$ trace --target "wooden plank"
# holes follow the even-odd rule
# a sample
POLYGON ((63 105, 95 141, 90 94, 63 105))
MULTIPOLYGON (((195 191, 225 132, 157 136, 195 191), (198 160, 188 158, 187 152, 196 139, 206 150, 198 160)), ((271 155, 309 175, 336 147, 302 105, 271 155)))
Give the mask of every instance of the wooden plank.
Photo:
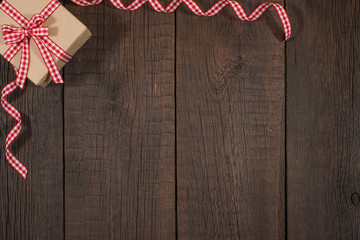
MULTIPOLYGON (((5 160, 4 148, 5 144, 5 137, 14 125, 15 121, 2 109, 1 114, 1 126, 0 149, 1 156, 0 171, 0 239, 12 240, 31 239, 63 239, 63 143, 63 86, 52 84, 46 88, 37 87, 28 80, 23 91, 17 90, 7 98, 21 113, 23 126, 20 136, 10 147, 15 155, 29 170, 26 182, 5 160)), ((15 79, 12 68, 5 60, 1 58, 0 69, 1 67, 0 82, 2 87, 11 81, 15 79)))
MULTIPOLYGON (((176 105, 177 109, 177 147, 178 229, 179 239, 285 239, 284 164, 284 46, 281 42, 280 22, 275 12, 271 11, 254 24, 238 21, 231 9, 227 8, 214 18, 201 18, 188 13, 188 9, 177 11, 176 105)), ((250 13, 261 1, 242 1, 245 12, 250 13)), ((202 9, 206 10, 217 1, 197 1, 202 9)))
POLYGON ((174 80, 175 29, 174 22, 175 16, 156 13, 148 7, 142 8, 135 12, 127 12, 118 10, 107 1, 99 6, 84 8, 68 5, 69 9, 87 25, 94 35, 65 71, 66 82, 65 87, 65 217, 66 221, 65 232, 65 239, 175 239, 175 220, 175 137, 174 80))
POLYGON ((288 1, 288 12, 296 19, 294 27, 297 31, 287 47, 287 142, 288 188, 288 229, 289 239, 360 239, 360 212, 357 192, 360 186, 359 163, 360 108, 359 47, 360 38, 359 21, 360 6, 357 0, 345 1, 338 0, 330 1, 323 0, 311 1, 297 1, 288 1))

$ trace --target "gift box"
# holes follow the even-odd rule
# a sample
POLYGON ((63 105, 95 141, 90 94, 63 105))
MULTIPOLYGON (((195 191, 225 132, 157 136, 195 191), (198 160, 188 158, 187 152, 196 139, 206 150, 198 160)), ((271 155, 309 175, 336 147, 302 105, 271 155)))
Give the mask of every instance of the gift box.
MULTIPOLYGON (((56 1, 57 5, 55 11, 43 22, 43 26, 48 28, 48 38, 59 47, 71 56, 74 55, 91 36, 90 31, 74 16, 64 7, 56 1)), ((14 20, 14 16, 10 17, 5 8, 9 4, 25 17, 26 19, 30 20, 34 15, 43 11, 49 4, 55 2, 50 0, 7 0, 0 3, 0 23, 2 26, 7 25, 21 28, 18 22, 14 20)), ((45 58, 31 36, 29 38, 29 48, 30 52, 29 57, 29 64, 27 76, 34 84, 44 87, 49 83, 51 79, 48 68, 45 63, 45 58)), ((15 56, 9 62, 17 69, 19 68, 21 57, 21 50, 19 50, 15 56)), ((10 45, 5 44, 4 37, 3 35, 0 39, 0 54, 4 56, 10 47, 10 45)), ((51 54, 59 71, 66 63, 51 53, 51 54)))

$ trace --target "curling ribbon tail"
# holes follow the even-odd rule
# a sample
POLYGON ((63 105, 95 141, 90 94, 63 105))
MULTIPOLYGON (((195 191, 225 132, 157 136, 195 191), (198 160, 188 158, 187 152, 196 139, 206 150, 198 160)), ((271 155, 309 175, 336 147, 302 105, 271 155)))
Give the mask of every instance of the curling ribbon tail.
MULTIPOLYGON (((199 16, 214 16, 219 13, 222 9, 228 5, 230 5, 239 19, 243 21, 254 21, 258 19, 269 7, 274 7, 276 10, 282 23, 285 35, 285 42, 291 35, 291 25, 287 14, 283 6, 279 4, 275 3, 267 2, 261 4, 248 16, 245 12, 242 7, 238 2, 230 0, 221 0, 214 4, 210 9, 205 12, 192 0, 172 0, 169 5, 165 8, 156 0, 134 0, 130 5, 126 6, 119 0, 109 0, 117 9, 133 11, 138 9, 147 2, 148 2, 154 10, 158 12, 171 13, 173 12, 183 3, 195 14, 199 16)), ((74 3, 81 6, 88 6, 100 4, 104 0, 94 0, 90 1, 84 0, 70 0, 74 3)))
POLYGON ((9 149, 10 144, 17 138, 20 133, 21 129, 21 117, 20 112, 5 99, 5 97, 14 91, 18 86, 16 83, 16 79, 5 86, 2 91, 1 96, 1 104, 4 110, 17 121, 17 124, 13 127, 9 133, 6 138, 5 153, 6 158, 10 165, 25 179, 26 179, 27 173, 27 169, 12 153, 9 149))

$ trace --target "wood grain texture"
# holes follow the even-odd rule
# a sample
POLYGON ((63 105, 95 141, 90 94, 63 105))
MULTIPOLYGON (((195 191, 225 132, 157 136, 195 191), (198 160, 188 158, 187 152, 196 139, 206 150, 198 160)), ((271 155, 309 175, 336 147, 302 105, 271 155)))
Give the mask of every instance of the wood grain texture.
POLYGON ((66 239, 174 239, 176 227, 175 220, 175 142, 174 75, 175 32, 174 15, 158 14, 146 6, 135 12, 128 12, 117 10, 107 1, 99 6, 84 8, 68 5, 69 9, 87 25, 94 35, 78 54, 65 72, 65 157, 65 216, 66 222, 65 231, 66 239))
POLYGON ((360 40, 359 17, 360 5, 359 1, 319 0, 317 1, 288 1, 288 9, 294 20, 295 34, 292 40, 287 44, 287 97, 288 101, 287 111, 288 213, 288 239, 360 239, 360 211, 355 193, 360 191, 359 159, 360 111, 359 44, 360 40), (354 205, 351 200, 353 194, 354 205))
MULTIPOLYGON (((1 155, 0 172, 0 239, 8 240, 37 239, 52 239, 57 240, 64 239, 63 224, 63 118, 62 112, 63 106, 63 85, 50 84, 46 89, 37 87, 28 80, 23 91, 17 90, 7 98, 22 114, 22 130, 19 136, 10 147, 14 154, 28 169, 28 175, 26 181, 9 165, 5 158, 4 150, 6 135, 16 123, 4 110, 0 111, 1 124, 0 151, 1 155)), ((2 87, 16 78, 12 68, 5 60, 1 58, 0 69, 1 67, 0 82, 2 87)))
MULTIPOLYGON (((282 37, 277 16, 273 10, 269 12, 256 23, 239 22, 229 8, 214 18, 202 18, 195 16, 183 8, 177 12, 176 104, 177 108, 177 175, 178 197, 178 231, 179 239, 285 239, 284 144, 284 46, 278 38, 282 37)), ((242 3, 246 12, 250 13, 261 1, 246 1, 242 3)), ((197 1, 205 11, 217 1, 197 1)))
MULTIPOLYGON (((229 7, 216 17, 204 18, 193 15, 184 5, 174 14, 155 13, 147 4, 136 12, 118 11, 107 1, 99 6, 81 7, 66 2, 66 7, 85 23, 94 35, 65 68, 65 86, 52 84, 46 89, 36 87, 29 82, 23 91, 17 91, 7 99, 22 112, 23 129, 19 139, 10 148, 29 169, 28 179, 24 181, 8 164, 3 153, 5 137, 16 122, 3 110, 0 115, 0 190, 0 240, 38 239, 65 240, 148 239, 207 239, 325 239, 360 239, 359 188, 360 82, 359 78, 360 4, 357 0, 293 0, 286 3, 295 34, 285 47, 281 42, 283 34, 276 11, 271 10, 254 23, 239 21, 229 7)), ((0 82, 2 87, 15 78, 10 64, 0 59, 0 82)), ((241 1, 246 12, 250 13, 261 1, 241 1)), ((216 0, 198 1, 202 10, 207 10, 216 0)), ((171 1, 159 1, 165 6, 171 1)))

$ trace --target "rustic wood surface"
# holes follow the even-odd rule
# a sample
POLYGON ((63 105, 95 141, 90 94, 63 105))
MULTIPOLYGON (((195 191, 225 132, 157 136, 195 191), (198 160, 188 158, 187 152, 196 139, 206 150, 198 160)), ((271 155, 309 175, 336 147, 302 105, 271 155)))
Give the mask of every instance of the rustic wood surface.
MULTIPOLYGON (((202 18, 184 13, 180 10, 177 14, 176 63, 177 175, 177 183, 178 233, 179 239, 285 239, 284 223, 285 219, 284 202, 285 193, 284 184, 284 80, 285 67, 284 62, 284 45, 275 38, 264 18, 253 24, 236 21, 230 10, 212 18, 202 18)), ((245 1, 247 13, 262 1, 245 1)), ((199 6, 206 10, 217 1, 201 2, 199 6)))
POLYGON ((65 85, 64 107, 65 121, 65 238, 73 239, 174 239, 176 230, 175 207, 175 145, 174 53, 175 33, 174 15, 157 14, 144 7, 136 12, 122 12, 117 10, 109 2, 92 8, 80 8, 76 6, 69 6, 90 29, 94 35, 74 61, 71 68, 65 69, 65 79, 69 79, 65 85))
POLYGON ((359 2, 355 0, 345 2, 332 0, 308 1, 296 1, 288 2, 289 13, 295 18, 295 37, 287 44, 287 180, 287 193, 288 239, 360 239, 360 210, 358 193, 360 185, 359 167, 360 145, 360 104, 359 91, 360 83, 359 58, 360 50, 359 46, 360 38, 359 18, 360 8, 359 2))
MULTIPOLYGON (((11 146, 14 152, 29 169, 28 179, 24 181, 7 163, 3 153, 5 136, 15 122, 5 112, 1 111, 0 166, 0 240, 35 239, 43 240, 168 239, 360 239, 359 188, 359 112, 359 24, 360 4, 356 1, 325 0, 274 1, 285 5, 294 29, 294 35, 286 44, 282 44, 283 33, 275 11, 271 10, 255 23, 239 22, 229 7, 213 18, 196 17, 183 5, 173 14, 158 14, 147 5, 134 12, 117 11, 108 1, 98 6, 80 7, 65 0, 65 6, 89 27, 93 36, 64 69, 65 86, 52 84, 46 89, 35 87, 29 81, 24 91, 17 91, 7 99, 22 112, 23 126, 21 137, 11 146)), ((2 87, 14 78, 11 65, 0 59, 0 82, 2 87)), ((245 0, 241 3, 248 14, 263 0, 245 0)), ((217 0, 197 1, 202 9, 207 10, 217 0)), ((161 0, 164 6, 171 0, 161 0)))

